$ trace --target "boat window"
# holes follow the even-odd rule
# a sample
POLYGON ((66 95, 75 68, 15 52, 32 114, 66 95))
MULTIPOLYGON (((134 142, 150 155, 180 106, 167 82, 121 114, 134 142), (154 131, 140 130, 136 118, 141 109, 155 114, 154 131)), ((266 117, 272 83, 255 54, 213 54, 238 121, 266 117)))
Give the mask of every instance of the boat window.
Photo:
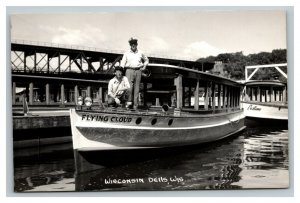
POLYGON ((265 102, 281 102, 285 99, 283 99, 284 90, 282 87, 262 86, 255 86, 251 87, 247 87, 247 91, 246 93, 248 96, 248 100, 252 101, 265 102))
POLYGON ((168 121, 168 125, 171 126, 173 122, 173 119, 171 119, 168 121))
POLYGON ((142 119, 141 117, 140 117, 136 119, 136 124, 139 125, 141 123, 142 119))
POLYGON ((155 117, 153 120, 152 118, 151 124, 154 125, 156 124, 157 120, 155 117))

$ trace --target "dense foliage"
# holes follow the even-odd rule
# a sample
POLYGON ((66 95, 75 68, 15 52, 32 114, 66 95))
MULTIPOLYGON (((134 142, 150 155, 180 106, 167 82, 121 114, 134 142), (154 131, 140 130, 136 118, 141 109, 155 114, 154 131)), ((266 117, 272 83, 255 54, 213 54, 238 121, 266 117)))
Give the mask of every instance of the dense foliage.
MULTIPOLYGON (((222 62, 223 67, 225 74, 224 76, 233 79, 237 80, 241 80, 245 79, 245 66, 255 65, 276 64, 283 63, 287 63, 287 53, 286 49, 277 49, 270 52, 261 52, 257 54, 250 54, 246 56, 241 52, 220 54, 216 56, 210 56, 206 58, 201 58, 196 61, 201 62, 214 62, 218 61, 222 62)), ((262 80, 265 79, 272 79, 287 80, 274 68, 263 68, 256 73, 252 79, 262 80)), ((287 68, 281 68, 286 74, 287 72, 287 68)), ((247 73, 251 75, 251 72, 247 73)))

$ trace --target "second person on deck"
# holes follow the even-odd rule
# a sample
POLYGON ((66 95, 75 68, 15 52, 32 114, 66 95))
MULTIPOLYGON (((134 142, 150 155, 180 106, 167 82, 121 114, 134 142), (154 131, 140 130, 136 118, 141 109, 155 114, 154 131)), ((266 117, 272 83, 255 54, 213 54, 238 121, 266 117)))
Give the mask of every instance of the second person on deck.
POLYGON ((126 51, 123 56, 120 65, 122 67, 126 70, 125 74, 129 81, 130 85, 130 87, 128 91, 128 101, 126 105, 127 108, 134 107, 132 108, 137 109, 138 105, 138 101, 140 85, 141 79, 142 71, 144 71, 149 63, 149 60, 146 55, 143 54, 143 52, 137 49, 138 41, 136 38, 130 38, 129 40, 130 50, 126 51))

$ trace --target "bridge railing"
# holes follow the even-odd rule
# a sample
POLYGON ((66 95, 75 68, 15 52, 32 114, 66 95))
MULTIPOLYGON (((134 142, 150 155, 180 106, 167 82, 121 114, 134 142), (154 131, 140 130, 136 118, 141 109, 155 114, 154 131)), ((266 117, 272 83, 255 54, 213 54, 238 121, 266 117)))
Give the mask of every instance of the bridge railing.
POLYGON ((93 47, 77 45, 72 45, 53 43, 48 42, 32 41, 28 40, 12 39, 11 42, 12 43, 28 45, 43 46, 51 47, 56 48, 63 48, 72 49, 89 51, 93 51, 109 53, 123 54, 124 52, 124 50, 120 50, 102 49, 93 47))
MULTIPOLYGON (((17 39, 13 39, 12 38, 11 43, 28 45, 43 46, 57 48, 61 48, 72 49, 89 51, 102 52, 107 53, 122 54, 126 51, 124 50, 122 50, 102 49, 94 47, 85 46, 77 45, 72 45, 62 44, 47 42, 34 41, 17 39)), ((165 53, 160 52, 158 53, 145 53, 148 57, 159 58, 168 59, 181 60, 194 62, 195 60, 191 58, 181 57, 177 57, 168 55, 165 53)))

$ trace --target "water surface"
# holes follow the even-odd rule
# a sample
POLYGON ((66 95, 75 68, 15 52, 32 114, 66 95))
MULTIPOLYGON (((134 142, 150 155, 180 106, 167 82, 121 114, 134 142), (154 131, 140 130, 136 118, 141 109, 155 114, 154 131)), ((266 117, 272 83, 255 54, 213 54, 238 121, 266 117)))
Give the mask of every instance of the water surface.
POLYGON ((102 169, 78 175, 75 175, 75 167, 72 147, 72 143, 45 147, 15 150, 14 157, 14 179, 16 192, 47 191, 105 191, 165 190, 191 190, 224 189, 267 188, 287 188, 289 184, 288 137, 287 125, 260 125, 248 123, 246 130, 236 135, 220 141, 208 144, 163 150, 122 152, 121 154, 104 154, 102 169))

